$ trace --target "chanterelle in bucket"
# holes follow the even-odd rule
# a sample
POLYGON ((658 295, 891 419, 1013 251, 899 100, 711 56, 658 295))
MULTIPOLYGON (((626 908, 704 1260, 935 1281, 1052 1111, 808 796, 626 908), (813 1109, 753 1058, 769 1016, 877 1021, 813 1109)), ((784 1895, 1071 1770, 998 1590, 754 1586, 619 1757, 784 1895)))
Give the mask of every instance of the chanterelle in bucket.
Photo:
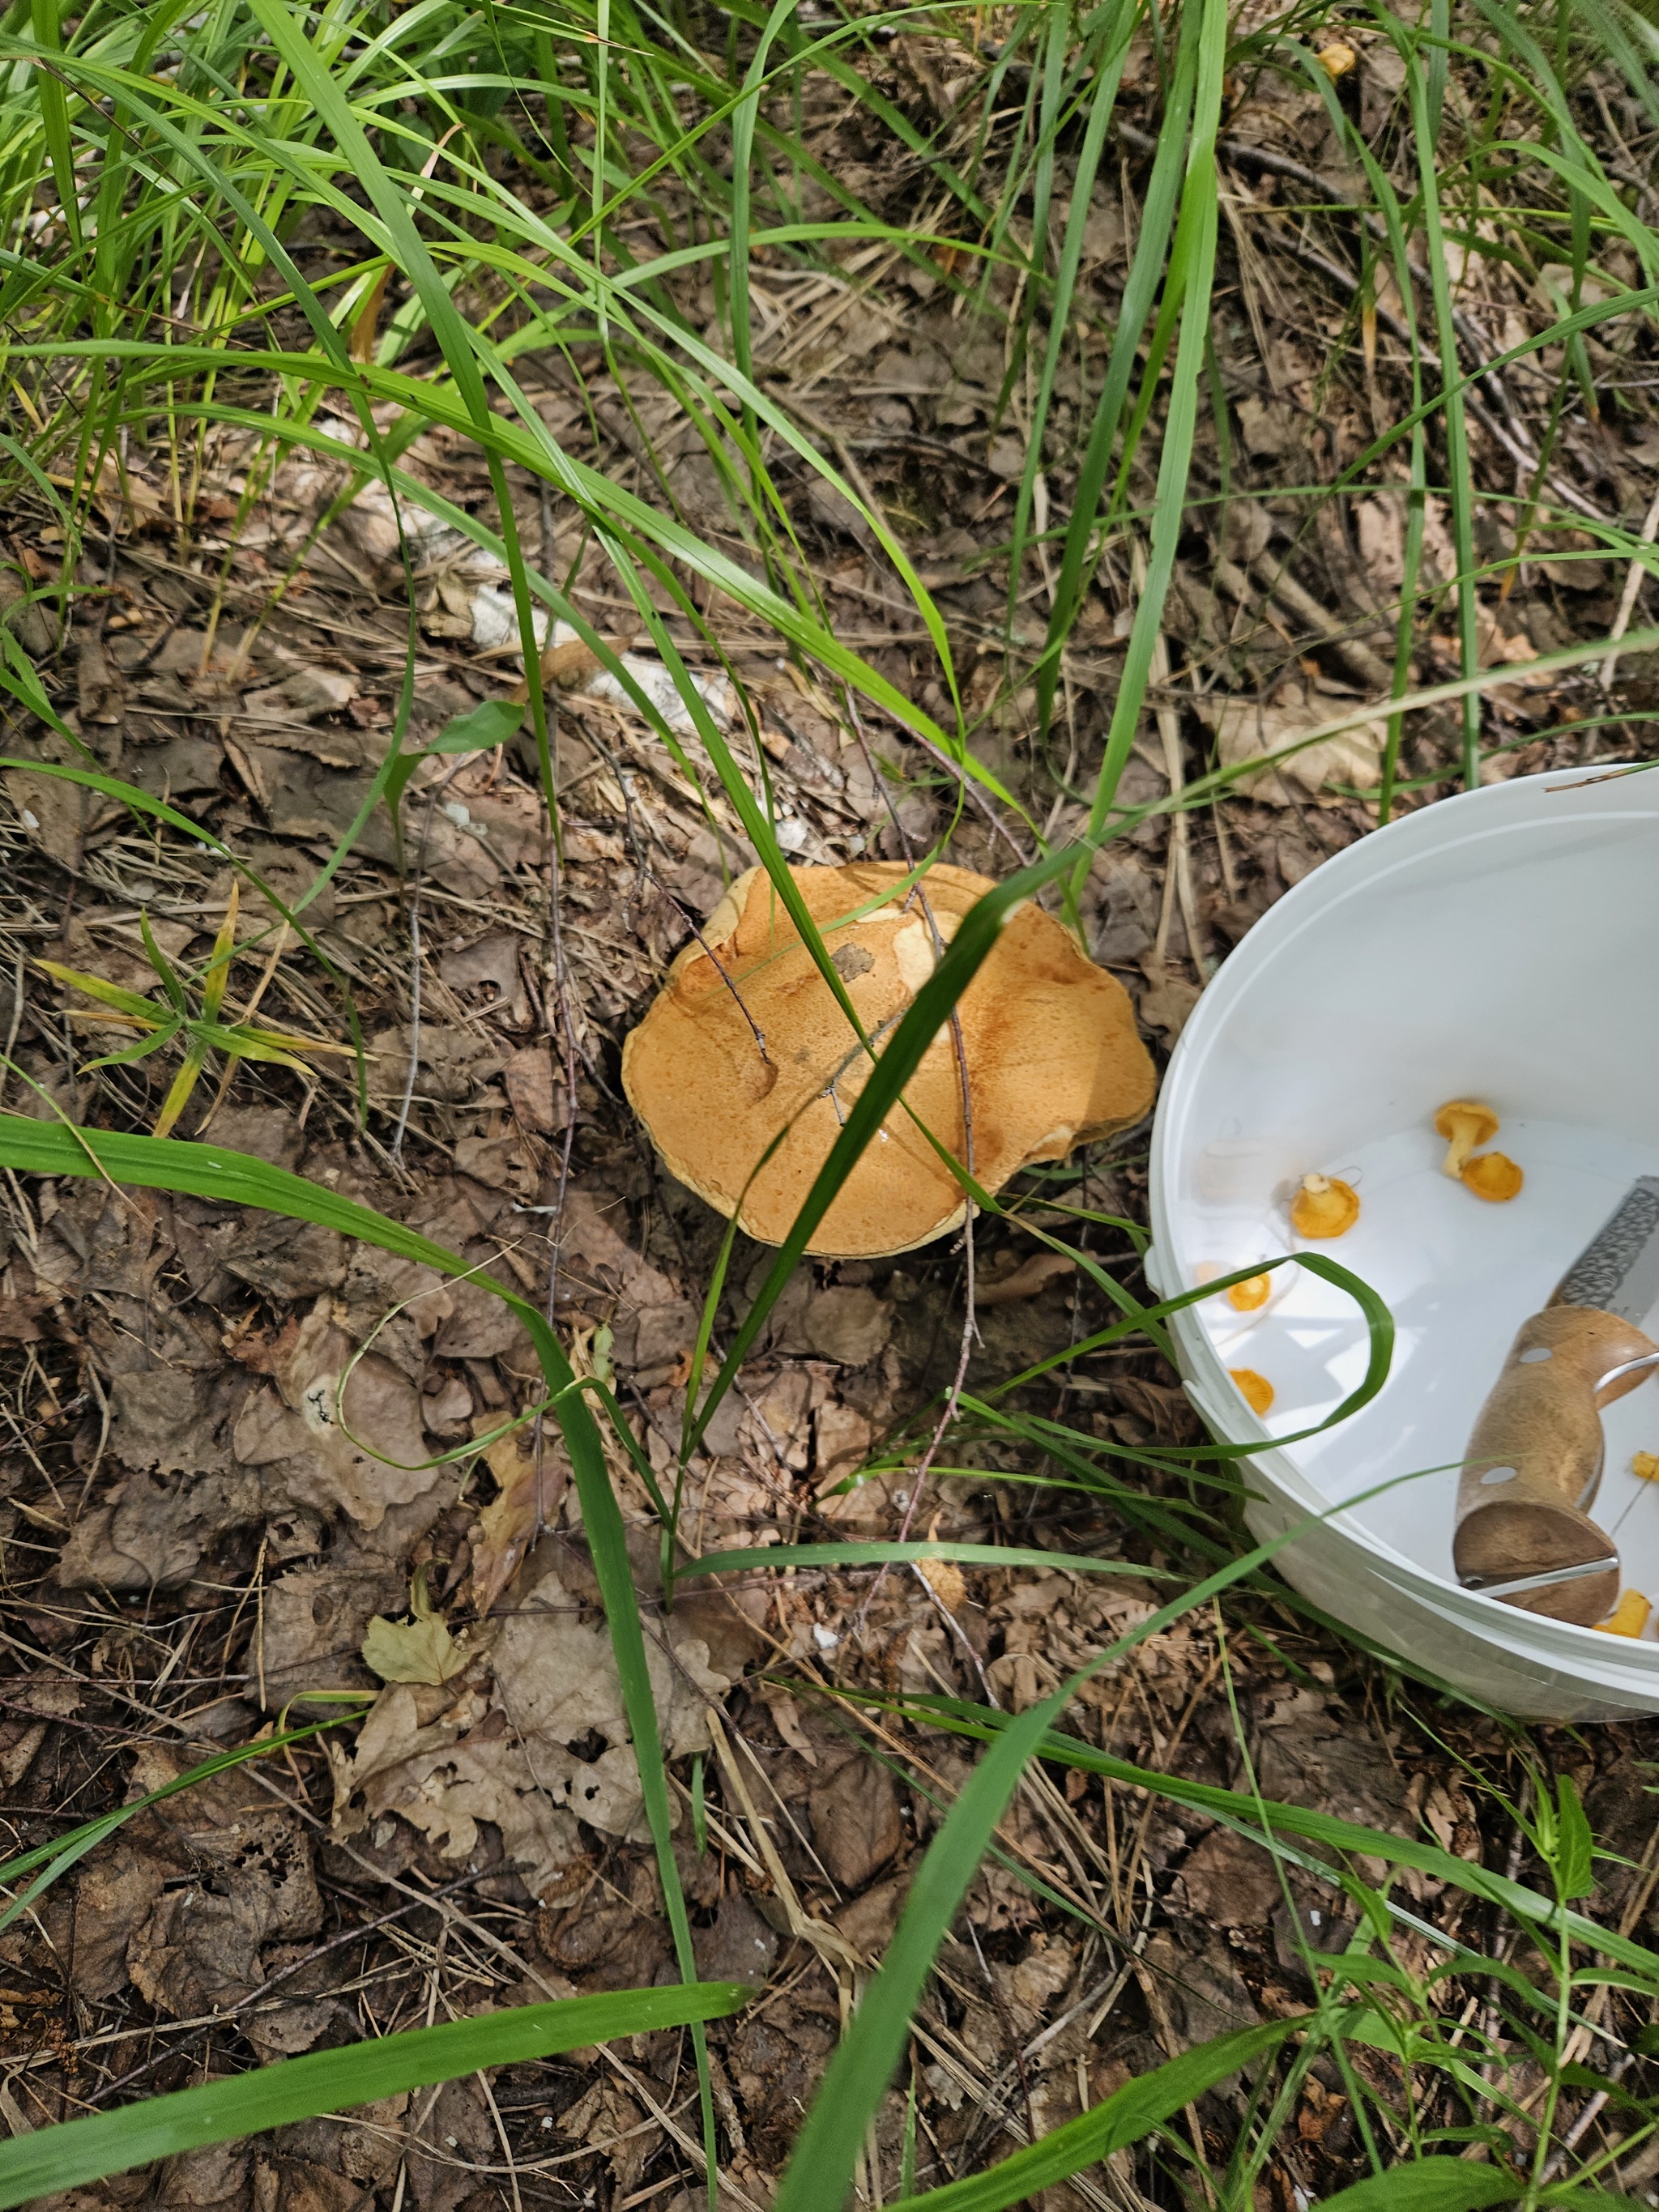
POLYGON ((1458 1099, 1440 1108, 1433 1122, 1437 1133, 1448 1140, 1449 1149, 1443 1164, 1443 1173, 1462 1182, 1473 1194, 1490 1202, 1506 1202, 1518 1194, 1525 1180, 1522 1170, 1504 1153, 1493 1152, 1474 1156, 1477 1146, 1487 1144, 1501 1127, 1498 1115, 1484 1103, 1458 1099))
POLYGON ((1311 1172, 1302 1179, 1290 1206, 1291 1226, 1299 1236, 1310 1240, 1333 1239, 1346 1233, 1359 1218, 1360 1200, 1352 1186, 1342 1180, 1311 1172))
MULTIPOLYGON (((762 1243, 782 1241, 865 1081, 870 1061, 762 869, 741 876, 672 967, 664 988, 623 1048, 623 1086, 669 1170, 707 1201, 762 1243), (772 1140, 787 1129, 775 1153, 754 1173, 772 1140)), ((1028 902, 1015 908, 958 1003, 971 1112, 973 1176, 993 1194, 1023 1166, 1053 1159, 1141 1120, 1152 1105, 1156 1078, 1124 988, 1087 958, 1062 922, 1028 902)), ((896 862, 792 871, 866 1034, 878 1052, 990 879, 941 863, 926 874, 925 896, 881 902, 908 872, 896 862)), ((826 1213, 807 1249, 827 1256, 874 1257, 906 1250, 957 1227, 964 1218, 963 1191, 901 1104, 895 1104, 826 1213)), ((904 1091, 910 1109, 956 1158, 966 1159, 961 1073, 948 1021, 932 1040, 904 1091)))
POLYGON ((1443 1173, 1451 1179, 1460 1179, 1471 1154, 1497 1134, 1500 1126, 1498 1117, 1486 1105, 1475 1101, 1455 1100, 1440 1108, 1433 1123, 1437 1133, 1447 1140, 1449 1148, 1443 1163, 1443 1173))

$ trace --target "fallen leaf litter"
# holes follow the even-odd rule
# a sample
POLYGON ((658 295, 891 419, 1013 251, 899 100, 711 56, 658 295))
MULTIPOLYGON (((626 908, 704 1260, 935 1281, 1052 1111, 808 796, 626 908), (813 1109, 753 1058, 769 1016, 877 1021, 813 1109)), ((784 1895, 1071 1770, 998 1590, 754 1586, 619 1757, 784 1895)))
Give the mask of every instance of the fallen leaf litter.
MULTIPOLYGON (((7 2089, 23 2122, 413 2022, 434 2012, 649 1981, 671 1970, 637 1778, 568 1470, 553 1431, 440 1455, 497 1431, 535 1400, 530 1346, 476 1285, 347 1246, 328 1231, 92 1182, 8 1192, 0 1356, 15 1431, 1 1519, 9 1605, 0 1773, 17 1839, 157 1784, 301 1697, 351 1697, 361 1723, 139 1817, 2 1937, 7 2089)), ((758 1571, 718 1590, 654 1583, 654 1527, 638 1474, 617 1454, 680 1814, 679 1856, 703 1972, 753 1976, 769 1994, 712 2039, 728 2182, 763 2201, 844 2008, 895 1925, 917 1852, 969 1769, 961 1747, 823 1692, 938 1692, 1021 1707, 1152 1609, 1152 1585, 1068 1571, 1069 1553, 1115 1551, 1139 1566, 1168 1555, 1091 1503, 981 1479, 1041 1454, 968 1431, 921 1523, 945 1540, 1018 1541, 1053 1553, 1048 1570, 920 1564, 915 1575, 758 1571, 782 1537, 890 1535, 915 1510, 918 1418, 949 1387, 966 1305, 968 1252, 949 1243, 802 1271, 688 1469, 685 1540, 694 1552, 748 1547, 758 1571), (702 1777, 708 1850, 698 1850, 690 1796, 702 1777)), ((615 1382, 659 1479, 670 1474, 717 1230, 641 1144, 617 1094, 623 1037, 754 859, 661 664, 636 650, 574 514, 514 483, 531 548, 665 710, 689 768, 671 762, 610 673, 550 623, 539 642, 556 695, 562 854, 521 749, 432 760, 402 801, 417 873, 401 880, 384 810, 306 913, 367 1029, 370 1120, 354 1131, 349 1061, 236 1079, 184 1124, 407 1219, 536 1297, 558 1248, 556 1318, 581 1371, 615 1382)), ((383 755, 402 668, 398 518, 371 484, 324 532, 286 595, 270 587, 344 485, 342 467, 290 459, 227 538, 257 443, 210 432, 193 539, 182 556, 163 500, 164 460, 134 441, 108 547, 88 557, 112 613, 82 622, 49 679, 102 764, 197 812, 289 904, 309 887, 383 755)), ((917 2026, 922 2185, 1006 2152, 1183 2042, 1305 2002, 1304 1968, 1267 1863, 1204 1816, 1035 1771, 983 1872, 917 2026)), ((43 775, 6 770, 2 917, 15 961, 0 1012, 43 1109, 143 1127, 166 1096, 156 1063, 88 1068, 29 966, 153 999, 147 935, 180 974, 202 975, 228 927, 228 1011, 298 1054, 343 1042, 342 1000, 271 908, 208 852, 43 775)), ((1164 628, 1205 687, 1191 702, 1224 767, 1298 743, 1369 678, 1376 597, 1400 555, 1404 484, 1353 502, 1360 565, 1336 543, 1303 549, 1278 488, 1306 481, 1310 454, 1341 462, 1371 435, 1358 389, 1332 398, 1325 347, 1283 315, 1267 385, 1225 340, 1247 483, 1215 526, 1212 590, 1183 548, 1164 628)), ((1070 1723, 1118 1754, 1239 1786, 1246 1773, 1223 1668, 1264 1792, 1480 1856, 1487 1814, 1405 1692, 1266 1601, 1153 1638, 1091 1686, 1070 1723)), ((316 2123, 173 2167, 171 2201, 295 2212, 501 2203, 501 2126, 525 2174, 674 2211, 696 2197, 696 2116, 674 2038, 316 2123)), ((1029 702, 998 692, 1005 526, 958 520, 1024 462, 1002 411, 1001 332, 911 289, 830 335, 812 404, 873 443, 883 497, 923 520, 909 534, 970 672, 984 759, 1051 837, 1082 814, 1032 760, 1029 702)), ((1089 957, 1117 975, 1160 1051, 1175 1040, 1215 960, 1281 892, 1363 831, 1386 721, 1245 772, 1212 818, 1188 822, 1189 900, 1164 821, 1150 812, 1091 866, 1079 903, 1089 957)), ((800 671, 769 639, 722 639, 758 714, 781 844, 811 870, 901 873, 941 832, 957 800, 924 747, 800 671)), ((404 511, 421 570, 414 750, 514 684, 510 594, 495 563, 421 509, 404 511)), ((972 1391, 1079 1341, 1107 1311, 1085 1273, 1013 1225, 975 1232, 972 1391)), ((1170 1371, 1141 1346, 1084 1363, 1030 1406, 1115 1454, 1197 1441, 1170 1371)), ((800 501, 836 631, 938 710, 853 511, 811 489, 800 501)), ((1018 1202, 1137 1285, 1120 1231, 1145 1217, 1133 1132, 1085 1160, 1077 1182, 1036 1178, 1018 1202)), ((1608 1849, 1639 1857, 1637 1730, 1552 1741, 1589 1796, 1608 1849)), ((1130 600, 1115 550, 1070 648, 1086 750, 1130 600)), ((1344 2125, 1310 2097, 1273 2182, 1287 2205, 1349 2177, 1344 2125)), ((1571 634, 1552 580, 1534 578, 1483 629, 1482 658, 1521 661, 1571 634)), ((1492 701, 1503 766, 1554 766, 1577 739, 1528 741, 1579 708, 1521 683, 1492 701)), ((1027 832, 970 795, 947 854, 965 879, 1006 874, 1027 854, 1027 832)), ((1318 102, 1280 88, 1229 129, 1317 161, 1318 102)), ((453 502, 483 495, 477 456, 428 430, 406 465, 453 502)), ((1115 298, 1134 234, 1115 185, 1096 211, 1090 280, 1115 298)), ((587 382, 603 434, 624 449, 651 400, 595 360, 587 382)), ((700 452, 677 457, 675 494, 697 528, 732 530, 716 471, 700 452)), ((586 435, 581 393, 546 366, 534 402, 559 436, 586 435)), ((719 1328, 741 1313, 770 1256, 740 1237, 719 1328)), ((1504 1759, 1502 1735, 1477 1716, 1434 1727, 1476 1761, 1504 1759)), ((1120 803, 1163 799, 1170 768, 1137 744, 1120 803)), ((1374 51, 1333 42, 1322 68, 1376 94, 1374 51)), ((1407 768, 1440 769, 1447 726, 1425 716, 1407 737, 1407 768)), ((1310 1875, 1292 1893, 1332 1942, 1349 1930, 1310 1875)), ((1431 581, 1450 573, 1443 506, 1425 504, 1431 581)), ((1413 1904, 1455 1932, 1459 1906, 1411 1877, 1413 1904)), ((876 2126, 890 2179, 897 2177, 900 2098, 876 2126)), ((696 672, 706 704, 737 727, 728 679, 696 672)), ((1225 2090, 1199 2107, 1218 2144, 1240 2107, 1225 2090)), ((60 758, 15 714, 6 750, 60 758)), ((1068 2197, 1096 2208, 1127 2198, 1085 2177, 1068 2197)), ((925 92, 926 41, 890 65, 925 92)), ((779 284, 781 350, 806 327, 779 284)), ((1129 109, 1152 98, 1150 62, 1127 72, 1129 109)))

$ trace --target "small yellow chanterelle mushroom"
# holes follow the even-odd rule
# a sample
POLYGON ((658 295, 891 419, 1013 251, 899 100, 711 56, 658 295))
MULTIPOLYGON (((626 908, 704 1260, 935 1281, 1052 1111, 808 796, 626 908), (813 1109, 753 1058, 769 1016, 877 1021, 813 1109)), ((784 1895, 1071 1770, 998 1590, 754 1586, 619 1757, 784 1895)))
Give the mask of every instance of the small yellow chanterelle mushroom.
POLYGON ((1341 1180, 1315 1173, 1304 1176, 1291 1206, 1291 1224, 1297 1235, 1311 1240, 1331 1239, 1345 1234, 1359 1217, 1360 1200, 1352 1187, 1341 1180))
POLYGON ((1439 1109, 1433 1125, 1437 1133, 1447 1140, 1449 1148, 1443 1163, 1443 1173, 1451 1179, 1461 1179, 1470 1154, 1497 1134, 1500 1125, 1498 1118, 1486 1104, 1468 1100, 1455 1100, 1439 1109))
POLYGON ((1246 1401, 1259 1417, 1264 1417, 1271 1410, 1276 1395, 1273 1385, 1256 1370, 1242 1368, 1228 1371, 1246 1401))
POLYGON ((1630 1589, 1623 1592, 1613 1613, 1604 1620, 1595 1625, 1601 1632, 1632 1638, 1639 1638, 1643 1634, 1652 1610, 1650 1601, 1640 1591, 1630 1589))
POLYGON ((1468 1160, 1460 1177, 1467 1188, 1483 1200, 1498 1203, 1512 1200, 1521 1190, 1524 1180, 1522 1169, 1502 1152, 1491 1152, 1468 1160))

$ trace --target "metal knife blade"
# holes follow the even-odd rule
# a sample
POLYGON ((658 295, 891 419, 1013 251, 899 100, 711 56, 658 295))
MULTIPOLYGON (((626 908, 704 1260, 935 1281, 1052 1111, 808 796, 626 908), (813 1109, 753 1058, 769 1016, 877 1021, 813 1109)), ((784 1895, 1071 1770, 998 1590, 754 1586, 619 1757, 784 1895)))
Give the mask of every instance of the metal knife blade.
POLYGON ((1597 1309, 1639 1326, 1659 1298, 1659 1176, 1638 1178, 1560 1281, 1548 1304, 1597 1309))
POLYGON ((1458 1577, 1463 1589, 1500 1598, 1577 1581, 1619 1568, 1620 1562, 1617 1553, 1582 1562, 1569 1566, 1515 1578, 1486 1577, 1477 1575, 1464 1575, 1458 1577))

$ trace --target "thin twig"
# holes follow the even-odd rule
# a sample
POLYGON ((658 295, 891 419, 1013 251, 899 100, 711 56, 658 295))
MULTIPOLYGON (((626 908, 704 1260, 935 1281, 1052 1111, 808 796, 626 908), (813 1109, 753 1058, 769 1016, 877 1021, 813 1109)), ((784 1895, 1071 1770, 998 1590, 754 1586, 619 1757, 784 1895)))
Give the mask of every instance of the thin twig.
POLYGON ((719 960, 696 921, 651 869, 642 865, 642 872, 659 893, 675 909, 733 998, 752 1034, 763 1060, 770 1064, 763 1033, 750 1012, 732 976, 719 960))
MULTIPOLYGON (((1616 617, 1610 632, 1610 641, 1615 644, 1626 635, 1643 583, 1649 573, 1649 566, 1638 555, 1632 559, 1626 574, 1616 617)), ((1643 547, 1651 546, 1659 534, 1659 493, 1656 494, 1645 517, 1638 542, 1643 547)), ((1604 691, 1610 690, 1620 654, 1611 650, 1601 665, 1600 680, 1604 691)))
MULTIPOLYGON (((550 822, 548 870, 550 938, 556 1016, 563 1037, 566 1117, 552 1218, 549 1228, 549 1260, 544 1319, 550 1332, 554 1328, 562 1244, 564 1218, 577 1118, 577 1058, 574 1012, 570 996, 562 928, 562 871, 556 822, 550 822)), ((533 1524, 530 1549, 539 1541, 546 1524, 544 1489, 545 1410, 538 1407, 532 1428, 533 1483, 533 1524)), ((555 732, 550 729, 550 742, 555 741, 555 732)))
POLYGON ((398 1115, 388 1154, 392 1161, 401 1168, 403 1146, 411 1108, 418 1067, 421 1029, 422 949, 420 923, 420 899, 426 865, 430 831, 437 799, 468 761, 465 756, 428 789, 416 870, 409 888, 409 916, 412 962, 409 1052, 405 1083, 398 1115))

